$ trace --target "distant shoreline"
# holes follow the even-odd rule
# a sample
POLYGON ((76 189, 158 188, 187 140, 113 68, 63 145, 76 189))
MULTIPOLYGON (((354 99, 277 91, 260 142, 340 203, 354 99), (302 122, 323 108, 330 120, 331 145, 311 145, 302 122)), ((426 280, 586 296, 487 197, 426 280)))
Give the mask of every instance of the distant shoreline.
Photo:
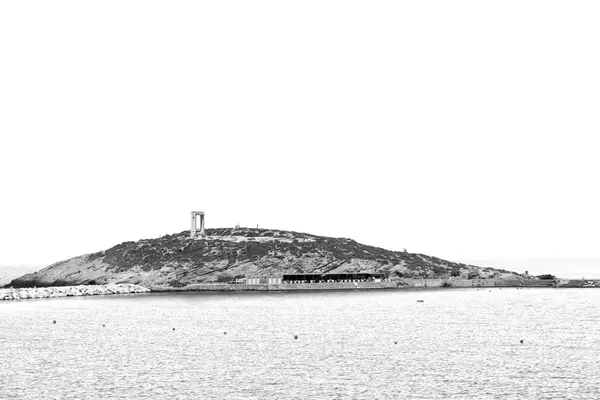
POLYGON ((577 288, 600 287, 600 280, 572 280, 566 279, 544 280, 535 279, 525 280, 479 279, 468 280, 454 279, 399 279, 399 280, 376 282, 343 282, 321 283, 293 283, 271 284, 250 284, 209 283, 189 285, 180 287, 162 286, 151 286, 150 291, 155 292, 207 291, 219 291, 223 292, 240 291, 300 291, 304 290, 315 291, 358 290, 373 290, 377 289, 392 290, 419 289, 430 289, 434 288, 447 289, 482 288, 531 288, 535 287, 542 288, 554 287, 559 288, 577 288))
POLYGON ((81 285, 75 286, 60 286, 32 288, 12 288, 0 289, 0 300, 17 300, 102 295, 148 293, 185 292, 291 292, 314 291, 354 291, 377 290, 400 290, 455 289, 530 288, 600 288, 600 280, 570 280, 566 279, 546 280, 503 280, 483 279, 479 280, 437 279, 406 279, 402 280, 375 282, 353 282, 258 284, 252 285, 244 284, 214 283, 198 284, 179 287, 163 286, 154 286, 146 287, 134 284, 81 285))

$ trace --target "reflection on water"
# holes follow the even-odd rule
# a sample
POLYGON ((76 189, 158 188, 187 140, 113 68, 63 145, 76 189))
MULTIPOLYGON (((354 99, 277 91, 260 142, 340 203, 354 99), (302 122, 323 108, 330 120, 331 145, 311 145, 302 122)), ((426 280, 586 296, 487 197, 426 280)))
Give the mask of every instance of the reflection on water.
POLYGON ((462 290, 277 293, 186 293, 16 301, 0 303, 0 399, 93 398, 311 399, 340 398, 367 399, 380 398, 439 399, 453 398, 514 399, 597 398, 600 391, 600 316, 600 289, 506 289, 462 290))

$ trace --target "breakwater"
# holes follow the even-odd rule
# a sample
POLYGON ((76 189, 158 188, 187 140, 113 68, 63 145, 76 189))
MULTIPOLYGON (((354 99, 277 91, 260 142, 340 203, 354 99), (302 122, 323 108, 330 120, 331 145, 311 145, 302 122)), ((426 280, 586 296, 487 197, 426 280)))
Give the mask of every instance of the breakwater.
POLYGON ((31 288, 18 288, 0 289, 0 300, 10 300, 31 299, 52 298, 60 297, 81 296, 103 295, 122 294, 129 294, 150 292, 148 288, 133 284, 109 284, 105 285, 90 285, 70 286, 31 288))

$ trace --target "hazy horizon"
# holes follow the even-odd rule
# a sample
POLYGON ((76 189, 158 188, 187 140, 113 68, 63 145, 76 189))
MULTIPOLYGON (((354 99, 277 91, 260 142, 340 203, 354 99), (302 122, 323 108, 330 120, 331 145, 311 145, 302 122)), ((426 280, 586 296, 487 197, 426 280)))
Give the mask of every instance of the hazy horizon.
POLYGON ((600 278, 600 258, 573 258, 569 259, 559 258, 531 258, 513 259, 500 258, 496 259, 480 259, 452 260, 480 266, 487 266, 500 269, 504 269, 520 273, 528 272, 533 275, 551 274, 563 278, 578 279, 585 278, 596 279, 600 278))

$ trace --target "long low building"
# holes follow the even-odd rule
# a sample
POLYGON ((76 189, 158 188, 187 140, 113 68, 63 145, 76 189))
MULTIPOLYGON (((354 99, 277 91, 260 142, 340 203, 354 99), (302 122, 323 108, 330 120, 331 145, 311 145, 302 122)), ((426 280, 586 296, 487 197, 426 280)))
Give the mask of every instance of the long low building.
POLYGON ((320 273, 304 274, 284 274, 282 279, 283 283, 310 283, 333 282, 356 281, 379 281, 385 277, 385 274, 381 273, 367 273, 362 272, 358 273, 340 273, 324 274, 320 273))
POLYGON ((235 282, 238 283, 244 283, 248 285, 255 285, 266 284, 270 285, 281 284, 282 282, 282 278, 280 277, 248 277, 242 282, 235 282))
POLYGON ((276 285, 290 283, 316 283, 339 282, 379 282, 386 276, 381 273, 367 273, 361 272, 359 273, 335 273, 329 274, 323 273, 301 274, 287 274, 276 276, 248 276, 242 279, 236 279, 233 283, 237 284, 258 285, 276 285))

